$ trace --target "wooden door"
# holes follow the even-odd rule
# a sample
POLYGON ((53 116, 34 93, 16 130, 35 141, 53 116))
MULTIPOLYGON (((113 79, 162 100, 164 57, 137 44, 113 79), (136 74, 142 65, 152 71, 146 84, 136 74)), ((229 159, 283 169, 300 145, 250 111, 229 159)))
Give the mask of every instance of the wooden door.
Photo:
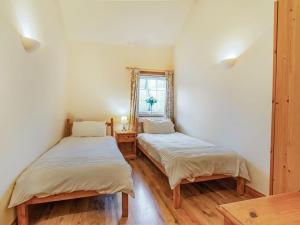
POLYGON ((275 25, 274 70, 274 83, 273 106, 272 148, 271 155, 271 186, 270 190, 271 194, 276 194, 280 193, 300 190, 300 0, 280 0, 274 5, 278 5, 278 12, 275 7, 275 25))

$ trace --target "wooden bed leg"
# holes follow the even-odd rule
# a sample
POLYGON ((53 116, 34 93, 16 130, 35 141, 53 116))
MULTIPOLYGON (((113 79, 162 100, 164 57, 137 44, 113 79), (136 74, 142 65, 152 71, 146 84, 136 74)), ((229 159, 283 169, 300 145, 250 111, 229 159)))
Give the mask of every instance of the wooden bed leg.
POLYGON ((29 224, 28 211, 28 207, 25 203, 20 205, 19 206, 18 204, 17 209, 18 225, 27 225, 29 224))
POLYGON ((122 192, 122 217, 128 217, 128 194, 122 192))
POLYGON ((244 195, 245 191, 245 179, 241 177, 238 177, 237 180, 237 191, 240 195, 244 195))
POLYGON ((181 197, 180 184, 177 184, 173 190, 173 206, 176 210, 177 209, 181 207, 181 197))

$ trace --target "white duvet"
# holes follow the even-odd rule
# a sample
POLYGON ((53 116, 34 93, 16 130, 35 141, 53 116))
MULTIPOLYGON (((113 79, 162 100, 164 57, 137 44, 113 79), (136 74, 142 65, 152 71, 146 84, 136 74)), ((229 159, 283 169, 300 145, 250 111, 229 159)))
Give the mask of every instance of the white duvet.
POLYGON ((235 152, 216 147, 215 145, 188 136, 181 133, 163 134, 149 134, 143 133, 138 135, 138 141, 149 154, 162 164, 168 177, 170 185, 172 189, 183 179, 188 179, 189 181, 193 181, 195 177, 202 176, 209 176, 215 174, 229 175, 235 177, 239 176, 244 178, 250 180, 245 160, 235 152))
POLYGON ((88 191, 97 191, 101 194, 110 194, 118 192, 124 192, 133 196, 133 183, 131 173, 132 171, 130 166, 124 159, 119 150, 113 137, 68 137, 63 139, 55 146, 30 165, 19 177, 16 182, 12 195, 9 207, 13 207, 27 201, 33 197, 44 197, 55 194, 64 193, 83 190, 88 191))

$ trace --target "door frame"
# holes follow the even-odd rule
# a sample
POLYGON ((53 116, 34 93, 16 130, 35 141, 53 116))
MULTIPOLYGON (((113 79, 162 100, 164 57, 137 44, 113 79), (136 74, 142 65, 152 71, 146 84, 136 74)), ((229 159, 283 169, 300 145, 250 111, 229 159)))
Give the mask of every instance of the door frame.
POLYGON ((276 104, 277 106, 276 99, 276 86, 277 66, 277 52, 278 32, 278 16, 279 4, 278 0, 274 1, 274 39, 273 46, 274 44, 273 51, 273 83, 272 104, 272 118, 271 137, 271 141, 270 162, 270 172, 269 191, 269 195, 273 195, 274 172, 274 157, 275 129, 275 122, 276 104))

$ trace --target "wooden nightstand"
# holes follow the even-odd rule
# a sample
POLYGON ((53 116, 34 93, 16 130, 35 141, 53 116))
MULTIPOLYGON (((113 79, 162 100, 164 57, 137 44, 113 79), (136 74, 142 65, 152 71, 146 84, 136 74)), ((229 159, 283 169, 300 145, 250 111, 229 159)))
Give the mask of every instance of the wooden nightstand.
POLYGON ((115 133, 115 137, 119 148, 123 155, 124 155, 125 159, 135 159, 136 157, 136 146, 137 132, 133 131, 116 131, 115 133))

